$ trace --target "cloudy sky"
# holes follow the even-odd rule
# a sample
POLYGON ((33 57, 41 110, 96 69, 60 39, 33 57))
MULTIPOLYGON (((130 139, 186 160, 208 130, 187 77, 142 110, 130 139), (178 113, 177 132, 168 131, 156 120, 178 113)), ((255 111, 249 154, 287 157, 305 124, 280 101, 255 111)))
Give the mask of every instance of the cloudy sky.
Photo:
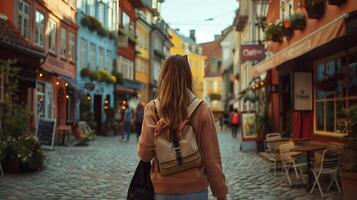
POLYGON ((213 40, 215 34, 220 34, 223 29, 232 24, 238 4, 236 0, 165 0, 161 8, 161 14, 167 23, 169 23, 172 28, 179 28, 180 32, 188 36, 190 29, 196 29, 196 38, 199 43, 211 41, 213 40), (207 20, 211 18, 208 22, 207 20))

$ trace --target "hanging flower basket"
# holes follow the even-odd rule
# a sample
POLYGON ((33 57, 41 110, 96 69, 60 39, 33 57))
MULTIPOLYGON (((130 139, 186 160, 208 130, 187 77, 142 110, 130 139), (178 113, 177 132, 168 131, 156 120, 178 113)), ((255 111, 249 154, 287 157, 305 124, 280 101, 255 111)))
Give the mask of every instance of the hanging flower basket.
POLYGON ((293 36, 293 32, 294 33, 292 28, 284 28, 282 29, 283 31, 283 35, 288 39, 289 39, 293 36))
POLYGON ((265 39, 269 41, 278 42, 282 42, 284 34, 283 29, 281 25, 273 24, 269 26, 268 26, 266 30, 265 31, 265 39))
POLYGON ((297 30, 304 30, 306 26, 306 17, 303 13, 297 12, 290 16, 291 25, 292 29, 297 30))
POLYGON ((346 0, 328 0, 328 3, 331 5, 339 6, 344 4, 348 1, 346 0))
POLYGON ((319 19, 320 18, 324 15, 325 11, 325 2, 322 0, 306 0, 305 4, 307 13, 309 18, 315 19, 319 19))

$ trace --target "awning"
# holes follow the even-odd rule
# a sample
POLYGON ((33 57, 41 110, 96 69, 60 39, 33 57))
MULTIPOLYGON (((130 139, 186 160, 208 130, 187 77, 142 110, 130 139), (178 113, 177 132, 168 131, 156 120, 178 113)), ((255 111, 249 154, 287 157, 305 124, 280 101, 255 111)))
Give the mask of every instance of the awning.
POLYGON ((124 80, 123 82, 123 86, 130 89, 139 90, 143 89, 143 86, 145 86, 141 83, 137 81, 128 80, 124 80))
POLYGON ((116 91, 126 93, 133 93, 136 92, 132 89, 127 88, 121 85, 116 85, 116 91))
POLYGON ((350 15, 346 13, 331 21, 305 37, 291 45, 281 50, 275 54, 271 57, 261 62, 254 66, 250 69, 250 73, 252 77, 258 76, 263 73, 284 63, 290 60, 298 57, 320 46, 329 42, 334 39, 345 35, 345 19, 350 15))
POLYGON ((58 74, 58 77, 63 80, 67 82, 72 87, 77 90, 77 91, 80 95, 84 95, 87 91, 86 89, 76 83, 76 81, 69 77, 65 75, 58 74))

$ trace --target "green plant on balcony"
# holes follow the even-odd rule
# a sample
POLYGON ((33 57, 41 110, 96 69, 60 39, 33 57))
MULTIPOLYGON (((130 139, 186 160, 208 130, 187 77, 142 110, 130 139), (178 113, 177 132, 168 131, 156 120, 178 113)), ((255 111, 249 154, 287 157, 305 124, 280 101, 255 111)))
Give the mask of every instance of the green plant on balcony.
POLYGON ((98 35, 102 36, 103 37, 107 37, 107 36, 112 39, 116 38, 114 37, 116 36, 105 28, 103 26, 100 21, 99 21, 94 17, 87 15, 86 15, 82 17, 81 22, 82 25, 88 27, 89 30, 93 31, 97 31, 98 35))
POLYGON ((128 30, 122 29, 124 28, 119 28, 119 34, 123 35, 128 36, 129 41, 135 44, 137 43, 137 36, 133 34, 128 30))
POLYGON ((165 54, 161 51, 157 49, 156 50, 155 48, 154 53, 158 58, 163 59, 165 58, 165 54))
POLYGON ((344 4, 349 0, 328 0, 328 2, 330 5, 334 5, 339 6, 344 4))
POLYGON ((277 42, 281 42, 283 39, 284 34, 282 26, 278 24, 272 24, 266 28, 265 33, 265 39, 269 41, 277 42))
POLYGON ((82 70, 81 68, 80 75, 82 78, 89 77, 91 72, 92 71, 88 68, 83 68, 82 70))
POLYGON ((325 0, 302 0, 305 4, 305 8, 307 12, 309 18, 315 19, 319 19, 320 18, 324 15, 325 11, 325 0))
POLYGON ((301 30, 305 29, 306 25, 306 17, 303 13, 299 12, 297 12, 295 13, 290 16, 291 26, 294 30, 301 30))
POLYGON ((116 79, 116 83, 118 84, 122 84, 123 82, 123 78, 124 80, 123 74, 119 72, 112 72, 112 74, 116 79))
POLYGON ((109 84, 113 84, 116 83, 116 77, 112 75, 107 71, 102 69, 100 69, 97 71, 99 78, 100 79, 97 81, 102 82, 109 84))

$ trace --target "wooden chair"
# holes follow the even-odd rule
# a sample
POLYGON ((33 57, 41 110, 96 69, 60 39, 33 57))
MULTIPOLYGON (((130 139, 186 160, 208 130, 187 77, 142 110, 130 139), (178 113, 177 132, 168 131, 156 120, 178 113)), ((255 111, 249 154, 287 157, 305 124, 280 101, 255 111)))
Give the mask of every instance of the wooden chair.
POLYGON ((327 190, 328 192, 333 183, 335 183, 339 193, 341 193, 340 187, 338 182, 337 179, 337 174, 342 154, 342 153, 341 149, 335 148, 337 149, 327 149, 323 151, 322 161, 320 167, 312 169, 313 174, 315 178, 315 180, 312 188, 311 189, 310 193, 312 193, 316 185, 318 186, 320 193, 321 197, 323 197, 323 192, 320 184, 319 181, 321 174, 329 174, 331 178, 331 180, 328 186, 327 190))
POLYGON ((281 138, 281 134, 279 133, 268 133, 267 135, 266 133, 265 148, 265 156, 270 163, 269 171, 271 171, 273 168, 273 175, 276 176, 277 169, 279 161, 277 158, 277 154, 274 148, 273 147, 269 142, 270 141, 273 139, 279 139, 281 138))
POLYGON ((289 169, 293 168, 294 171, 297 179, 299 179, 301 175, 301 177, 304 183, 305 183, 305 180, 303 174, 302 168, 306 166, 308 164, 306 163, 296 163, 294 156, 300 155, 300 153, 290 151, 294 148, 294 144, 292 141, 285 144, 281 144, 279 147, 279 153, 280 159, 282 163, 284 171, 285 171, 285 175, 283 180, 285 180, 285 176, 288 181, 289 185, 292 185, 289 173, 289 169))

